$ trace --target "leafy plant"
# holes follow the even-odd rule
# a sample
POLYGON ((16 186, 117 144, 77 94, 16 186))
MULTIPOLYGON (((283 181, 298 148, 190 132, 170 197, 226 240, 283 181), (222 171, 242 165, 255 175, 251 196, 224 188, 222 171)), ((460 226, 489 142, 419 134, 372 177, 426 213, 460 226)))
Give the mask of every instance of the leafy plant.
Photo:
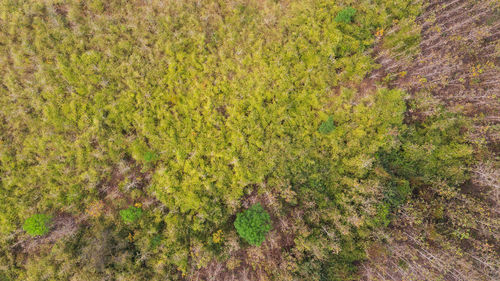
POLYGON ((334 121, 332 116, 328 116, 330 117, 320 125, 319 129, 318 129, 320 133, 325 134, 327 134, 331 132, 335 129, 335 126, 334 121))
POLYGON ((355 9, 351 7, 347 7, 345 8, 339 12, 335 18, 336 23, 337 22, 349 23, 353 20, 352 19, 356 13, 357 12, 356 9, 355 9))
POLYGON ((25 230, 29 235, 34 236, 39 236, 47 234, 49 231, 49 225, 52 219, 52 216, 44 214, 36 214, 26 219, 23 225, 23 230, 25 230))
POLYGON ((153 236, 150 240, 150 247, 154 249, 154 248, 158 247, 161 243, 162 241, 162 237, 160 235, 157 235, 153 236))
POLYGON ((243 212, 238 214, 236 219, 234 225, 239 235, 245 240, 252 245, 258 246, 265 240, 266 234, 270 231, 271 227, 270 222, 270 216, 259 203, 258 203, 243 212))
POLYGON ((153 162, 158 158, 158 155, 155 153, 151 151, 147 151, 144 155, 144 160, 146 163, 153 162))
POLYGON ((142 215, 142 209, 138 207, 131 206, 128 208, 120 211, 120 215, 123 221, 127 223, 131 223, 137 221, 142 215))

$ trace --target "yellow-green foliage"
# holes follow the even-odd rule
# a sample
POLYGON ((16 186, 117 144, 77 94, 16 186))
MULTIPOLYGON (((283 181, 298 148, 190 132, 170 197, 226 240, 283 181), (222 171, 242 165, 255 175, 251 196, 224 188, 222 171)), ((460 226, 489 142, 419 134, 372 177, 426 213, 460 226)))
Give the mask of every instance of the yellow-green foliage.
MULTIPOLYGON (((372 200, 378 196, 379 182, 372 172, 375 152, 393 147, 405 108, 401 91, 382 89, 360 100, 347 86, 359 83, 374 66, 367 50, 373 45, 375 30, 405 16, 410 0, 357 1, 353 7, 357 12, 351 23, 337 22, 334 17, 346 5, 324 0, 290 1, 124 1, 16 1, 2 0, 0 8, 0 170, 2 177, 0 184, 0 233, 7 234, 18 228, 21 219, 34 209, 53 212, 63 209, 76 215, 82 214, 88 204, 98 199, 100 185, 110 177, 113 170, 131 157, 153 173, 149 193, 166 207, 158 220, 167 225, 161 237, 169 247, 160 249, 169 262, 187 272, 190 247, 196 239, 206 243, 220 226, 231 224, 229 220, 239 207, 241 197, 263 182, 278 186, 289 181, 305 200, 319 201, 320 220, 310 222, 310 227, 317 229, 322 223, 330 223, 347 237, 351 227, 362 227, 377 209, 372 200), (321 125, 326 120, 333 120, 334 129, 323 135, 321 125), (337 214, 351 219, 338 220, 337 214)), ((318 230, 309 234, 331 239, 318 230)), ((332 249, 325 246, 320 250, 326 253, 332 249)), ((313 252, 305 243, 303 250, 313 252)))

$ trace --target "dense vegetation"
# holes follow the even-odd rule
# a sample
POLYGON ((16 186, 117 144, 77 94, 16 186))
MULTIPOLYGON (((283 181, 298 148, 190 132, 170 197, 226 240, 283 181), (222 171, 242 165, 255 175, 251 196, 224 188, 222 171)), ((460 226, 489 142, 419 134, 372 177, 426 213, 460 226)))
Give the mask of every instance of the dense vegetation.
MULTIPOLYGON (((180 280, 185 279, 222 280, 225 271, 237 275, 251 270, 250 280, 354 280, 376 231, 387 228, 397 210, 424 186, 433 185, 444 199, 470 178, 469 167, 474 163, 473 148, 463 133, 469 121, 441 108, 432 117, 406 122, 405 116, 417 107, 403 90, 387 87, 365 88, 362 83, 369 72, 377 68, 370 53, 382 31, 401 21, 415 18, 421 7, 409 0, 328 1, 324 0, 278 1, 16 1, 2 0, 0 8, 0 187, 0 280, 180 280), (209 269, 220 264, 224 270, 209 269)), ((418 44, 418 37, 395 33, 387 44, 418 44)))

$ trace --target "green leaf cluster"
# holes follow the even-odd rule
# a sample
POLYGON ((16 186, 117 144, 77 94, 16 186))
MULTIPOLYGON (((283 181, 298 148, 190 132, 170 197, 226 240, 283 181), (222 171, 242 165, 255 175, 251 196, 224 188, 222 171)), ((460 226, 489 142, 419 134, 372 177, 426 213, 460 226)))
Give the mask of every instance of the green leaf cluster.
POLYGON ((234 223, 235 228, 240 236, 251 245, 260 246, 265 239, 267 234, 271 230, 270 216, 261 205, 257 203, 246 210, 238 214, 234 223))
POLYGON ((335 124, 332 116, 329 116, 327 120, 321 123, 321 124, 318 129, 320 133, 325 134, 327 134, 331 132, 335 129, 335 124))
POLYGON ((356 14, 357 10, 352 7, 346 7, 339 12, 335 18, 336 23, 337 22, 350 23, 355 14, 356 14))
POLYGON ((138 207, 131 206, 126 209, 120 210, 120 212, 119 213, 122 219, 125 223, 131 223, 135 222, 141 217, 143 213, 142 209, 138 207))
POLYGON ((52 216, 44 214, 36 214, 26 219, 23 225, 23 230, 27 232, 29 235, 34 236, 39 236, 44 235, 48 233, 50 229, 50 223, 52 219, 52 216))

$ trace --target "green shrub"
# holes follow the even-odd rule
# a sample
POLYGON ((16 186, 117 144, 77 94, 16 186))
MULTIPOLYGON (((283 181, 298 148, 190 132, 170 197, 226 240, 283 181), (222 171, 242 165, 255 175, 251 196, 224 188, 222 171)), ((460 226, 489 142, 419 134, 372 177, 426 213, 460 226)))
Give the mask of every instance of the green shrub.
MULTIPOLYGON (((442 184, 446 184, 452 186, 460 185, 469 179, 467 166, 472 162, 472 148, 468 143, 462 131, 468 124, 466 120, 454 113, 442 111, 422 122, 409 126, 400 136, 401 144, 400 148, 389 153, 381 153, 379 157, 383 165, 397 176, 404 178, 414 183, 420 183, 420 185, 437 186, 442 184)), ((400 192, 409 192, 403 190, 400 192)))
POLYGON ((331 132, 335 129, 335 126, 334 121, 332 116, 328 116, 330 117, 320 125, 319 129, 318 129, 320 133, 325 134, 327 134, 331 132))
POLYGON ((266 235, 271 228, 270 221, 270 216, 263 208, 260 204, 255 204, 245 211, 238 214, 236 219, 234 225, 239 235, 249 243, 253 245, 259 246, 265 239, 266 235))
POLYGON ((49 225, 52 219, 52 216, 44 214, 36 214, 26 219, 23 225, 23 230, 25 230, 29 235, 34 236, 38 236, 47 234, 49 231, 49 225))
POLYGON ((130 206, 129 208, 125 209, 120 211, 120 215, 123 221, 127 223, 131 223, 134 222, 139 219, 142 215, 142 209, 137 207, 130 206))
POLYGON ((335 19, 336 22, 340 22, 349 23, 351 22, 353 17, 356 13, 356 9, 355 9, 351 7, 346 7, 348 8, 345 8, 338 13, 335 19))
POLYGON ((146 163, 153 162, 158 158, 158 155, 155 153, 151 151, 147 151, 144 155, 144 160, 146 163))

